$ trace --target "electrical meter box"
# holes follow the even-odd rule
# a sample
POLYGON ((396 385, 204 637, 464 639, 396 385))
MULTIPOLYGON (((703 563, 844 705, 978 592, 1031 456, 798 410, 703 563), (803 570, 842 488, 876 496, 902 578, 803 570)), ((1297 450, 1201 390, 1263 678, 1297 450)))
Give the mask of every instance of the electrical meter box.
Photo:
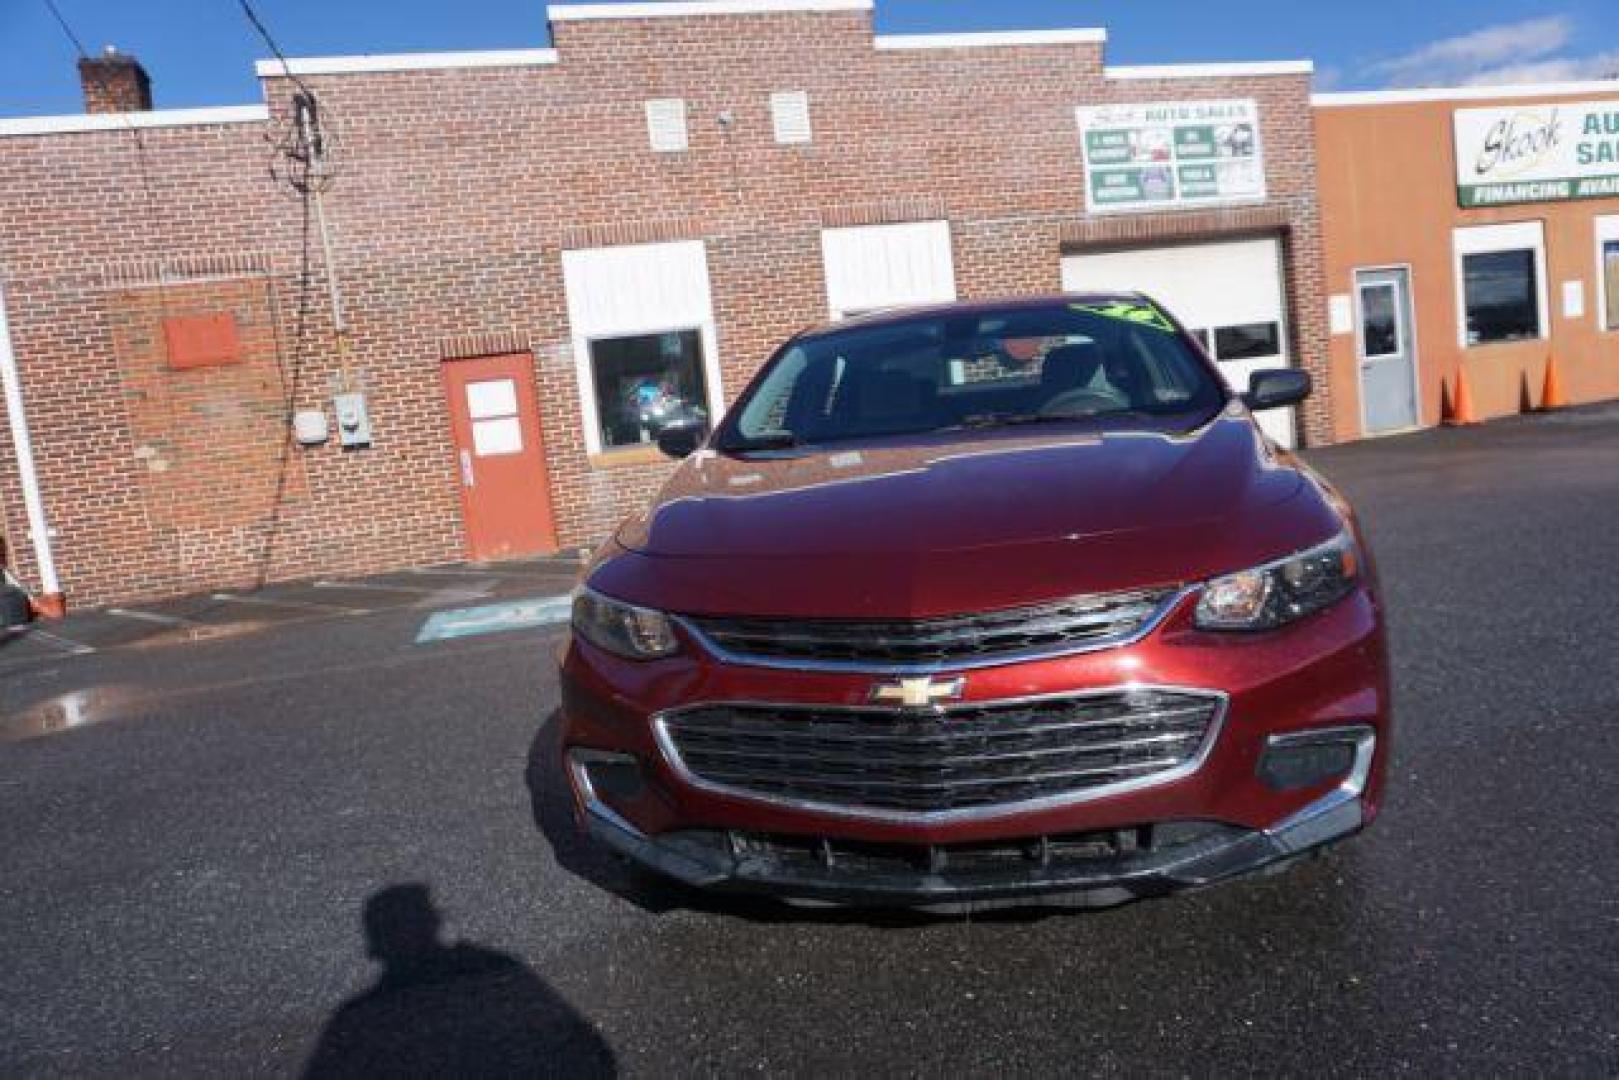
POLYGON ((335 395, 333 400, 340 445, 345 448, 361 448, 371 446, 372 435, 364 393, 343 393, 335 395))

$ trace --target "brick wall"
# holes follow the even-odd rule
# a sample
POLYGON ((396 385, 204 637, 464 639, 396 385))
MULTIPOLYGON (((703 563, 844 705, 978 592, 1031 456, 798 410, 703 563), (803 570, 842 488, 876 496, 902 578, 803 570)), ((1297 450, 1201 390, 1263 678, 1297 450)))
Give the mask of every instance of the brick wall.
MULTIPOLYGON (((565 546, 592 544, 654 491, 670 468, 639 455, 591 460, 585 447, 560 263, 562 249, 611 242, 705 239, 725 391, 731 399, 781 338, 827 316, 819 233, 823 226, 949 217, 963 298, 1057 290, 1062 252, 1081 245, 1132 242, 1126 222, 1147 222, 1145 239, 1272 231, 1286 235, 1295 353, 1312 367, 1325 346, 1308 77, 1104 81, 1099 44, 886 52, 874 49, 868 12, 557 23, 555 65, 306 77, 341 137, 340 170, 328 206, 352 331, 352 364, 370 396, 374 448, 292 450, 290 483, 268 507, 178 523, 155 492, 119 328, 130 309, 203 297, 266 312, 274 332, 257 345, 287 407, 318 408, 329 400, 335 368, 319 253, 303 279, 303 208, 268 177, 269 135, 285 123, 292 87, 284 77, 265 80, 271 123, 145 131, 146 196, 136 141, 124 131, 0 139, 0 256, 66 588, 77 603, 92 603, 288 576, 356 571, 460 557, 465 545, 438 365, 483 340, 532 350, 559 534, 565 546), (1115 217, 1088 233, 1074 107, 1083 103, 1256 97, 1262 105, 1270 200, 1253 218, 1115 217), (688 100, 691 149, 679 155, 649 150, 642 103, 658 96, 688 100), (809 91, 815 141, 800 147, 773 143, 767 98, 777 90, 809 91)), ((227 484, 228 454, 177 466, 190 490, 227 484)), ((1329 438, 1325 392, 1305 416, 1310 440, 1329 438)), ((0 506, 21 512, 10 460, 0 464, 0 506)), ((262 432, 241 465, 258 491, 262 432)))

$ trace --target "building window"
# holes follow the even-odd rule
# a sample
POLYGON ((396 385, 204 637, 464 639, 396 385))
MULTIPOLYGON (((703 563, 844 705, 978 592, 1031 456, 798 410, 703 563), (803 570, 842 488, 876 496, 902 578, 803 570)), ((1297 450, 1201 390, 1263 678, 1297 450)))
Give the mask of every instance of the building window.
POLYGON ((585 448, 588 455, 653 441, 664 427, 679 419, 711 420, 723 408, 722 381, 704 244, 697 240, 563 251, 562 262, 585 448))
POLYGON ((1232 361, 1273 357, 1280 354, 1280 326, 1273 322, 1222 327, 1215 330, 1216 356, 1221 360, 1232 361))
POLYGON ((1549 326, 1544 231, 1540 222, 1458 228, 1454 234, 1459 316, 1458 337, 1463 348, 1543 338, 1549 326))
POLYGON ((1465 308, 1469 346, 1537 338, 1541 336, 1537 296, 1538 287, 1534 251, 1529 248, 1467 255, 1463 257, 1465 308))
POLYGON ((1390 281, 1360 285, 1362 355, 1366 360, 1400 355, 1403 351, 1398 310, 1397 286, 1390 281))
POLYGON ((1619 215, 1596 217, 1597 279, 1600 299, 1597 305, 1597 315, 1600 330, 1619 331, 1619 215))
POLYGON ((1603 275, 1605 286, 1605 330, 1619 330, 1619 241, 1610 240, 1604 242, 1602 251, 1603 275))
POLYGON ((653 442, 664 428, 681 423, 708 423, 707 398, 701 332, 695 329, 594 340, 589 344, 595 398, 604 450, 653 442))

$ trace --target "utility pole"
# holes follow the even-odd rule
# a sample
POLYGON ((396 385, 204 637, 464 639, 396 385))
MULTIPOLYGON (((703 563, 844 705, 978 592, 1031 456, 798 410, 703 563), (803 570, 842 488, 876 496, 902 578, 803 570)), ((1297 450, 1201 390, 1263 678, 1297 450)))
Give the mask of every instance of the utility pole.
POLYGON ((299 143, 307 168, 307 191, 313 202, 317 227, 326 269, 329 300, 339 362, 343 392, 352 390, 352 379, 349 363, 349 336, 340 282, 334 257, 329 224, 324 204, 324 192, 329 178, 325 153, 325 141, 321 128, 318 102, 311 93, 300 91, 293 99, 299 143))

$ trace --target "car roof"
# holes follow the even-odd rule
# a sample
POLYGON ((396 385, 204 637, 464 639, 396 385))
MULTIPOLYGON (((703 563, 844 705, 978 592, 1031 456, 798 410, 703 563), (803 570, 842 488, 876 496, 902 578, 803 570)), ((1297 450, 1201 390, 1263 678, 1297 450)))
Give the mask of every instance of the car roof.
POLYGON ((1061 293, 911 306, 887 309, 838 321, 830 321, 806 328, 798 337, 811 338, 857 329, 876 328, 932 316, 991 315, 1070 304, 1099 305, 1122 302, 1140 302, 1147 299, 1141 292, 1104 292, 1061 293))

